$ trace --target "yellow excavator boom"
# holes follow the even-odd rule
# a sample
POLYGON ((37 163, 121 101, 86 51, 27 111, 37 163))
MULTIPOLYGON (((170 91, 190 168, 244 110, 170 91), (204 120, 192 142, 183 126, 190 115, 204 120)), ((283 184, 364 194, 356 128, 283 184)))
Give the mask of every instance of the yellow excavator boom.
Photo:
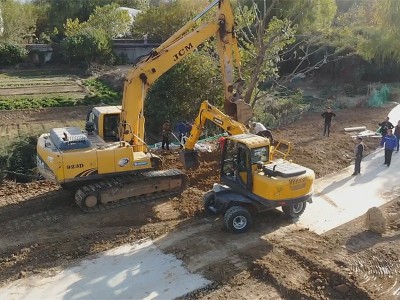
POLYGON ((225 99, 224 106, 225 113, 245 124, 252 116, 252 110, 249 104, 245 103, 239 95, 243 84, 240 71, 239 51, 234 29, 234 18, 231 6, 228 0, 215 0, 192 20, 185 25, 172 36, 139 62, 127 76, 124 86, 121 115, 121 126, 119 132, 120 139, 134 145, 134 151, 145 151, 143 143, 145 130, 144 101, 149 87, 164 73, 183 59, 189 54, 196 50, 199 45, 211 37, 216 36, 217 45, 223 81, 225 99), (215 20, 193 29, 198 19, 211 10, 214 6, 218 6, 215 20))

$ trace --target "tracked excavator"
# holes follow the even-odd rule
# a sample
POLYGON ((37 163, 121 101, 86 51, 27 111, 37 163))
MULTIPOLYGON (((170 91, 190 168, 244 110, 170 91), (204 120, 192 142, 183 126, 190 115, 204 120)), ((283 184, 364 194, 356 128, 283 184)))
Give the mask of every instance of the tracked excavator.
POLYGON ((252 214, 281 206, 283 211, 289 218, 297 218, 304 212, 307 202, 312 202, 313 183, 316 177, 313 170, 286 160, 291 145, 284 141, 271 145, 268 138, 249 133, 246 127, 225 114, 206 101, 201 104, 199 112, 188 138, 181 153, 181 159, 185 168, 195 168, 199 166, 197 153, 194 149, 207 121, 211 122, 223 129, 229 134, 224 140, 222 151, 220 167, 220 174, 221 184, 215 183, 212 189, 204 195, 204 209, 211 215, 223 215, 226 228, 234 233, 244 233, 252 226, 252 214), (279 145, 286 144, 285 151, 281 151, 279 145), (275 159, 275 154, 282 154, 283 158, 275 159))
POLYGON ((169 196, 179 193, 186 187, 186 175, 178 170, 161 170, 161 159, 150 151, 145 142, 145 131, 144 102, 148 90, 155 80, 195 50, 202 43, 211 37, 215 37, 220 61, 225 96, 224 109, 228 115, 242 123, 248 122, 252 115, 251 107, 237 96, 243 84, 240 73, 239 53, 234 28, 234 18, 229 0, 214 0, 209 6, 148 55, 140 59, 128 74, 125 81, 121 106, 107 106, 95 107, 88 115, 85 131, 75 127, 54 128, 39 137, 37 145, 37 164, 40 174, 46 178, 74 191, 76 204, 86 213, 169 196), (213 21, 196 26, 201 17, 213 9, 217 8, 216 17, 213 21))

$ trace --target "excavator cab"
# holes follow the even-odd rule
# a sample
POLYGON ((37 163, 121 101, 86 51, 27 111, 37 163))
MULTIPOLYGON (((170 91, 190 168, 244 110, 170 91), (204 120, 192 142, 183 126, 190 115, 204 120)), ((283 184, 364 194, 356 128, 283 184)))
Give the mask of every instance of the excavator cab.
POLYGON ((93 132, 100 136, 104 141, 109 142, 119 141, 118 129, 120 121, 121 106, 102 106, 100 107, 95 107, 88 113, 87 118, 86 128, 85 129, 89 132, 93 132))

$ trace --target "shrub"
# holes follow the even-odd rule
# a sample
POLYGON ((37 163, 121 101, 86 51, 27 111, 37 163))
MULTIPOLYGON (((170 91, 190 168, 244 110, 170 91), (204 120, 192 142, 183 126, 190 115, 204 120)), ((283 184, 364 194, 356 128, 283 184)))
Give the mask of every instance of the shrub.
POLYGON ((254 116, 256 120, 271 128, 274 128, 294 122, 297 119, 309 108, 309 105, 303 103, 303 97, 300 92, 296 92, 290 95, 282 95, 278 94, 274 95, 270 95, 258 101, 254 108, 254 116))
POLYGON ((112 59, 111 49, 111 45, 110 41, 105 32, 99 29, 93 29, 89 29, 83 30, 73 35, 66 37, 63 41, 61 45, 63 53, 69 62, 74 63, 85 63, 88 67, 93 61, 108 62, 112 59))
POLYGON ((28 51, 23 47, 10 43, 2 42, 4 43, 0 43, 0 65, 5 66, 13 65, 22 62, 26 57, 28 53, 28 51))
POLYGON ((27 136, 29 137, 22 138, 15 141, 8 147, 7 152, 8 154, 6 170, 8 170, 8 176, 20 182, 28 182, 32 180, 35 176, 36 170, 36 152, 37 136, 27 136))

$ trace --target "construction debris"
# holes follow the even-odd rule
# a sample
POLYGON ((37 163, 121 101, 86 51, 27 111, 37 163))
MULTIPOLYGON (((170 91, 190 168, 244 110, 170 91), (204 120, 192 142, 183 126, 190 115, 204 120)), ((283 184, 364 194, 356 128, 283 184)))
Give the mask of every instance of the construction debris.
POLYGON ((358 132, 357 135, 353 135, 351 136, 352 138, 363 137, 372 137, 381 138, 382 136, 376 132, 375 132, 371 130, 363 130, 365 131, 358 132))
POLYGON ((344 128, 345 133, 346 132, 353 131, 366 130, 366 126, 361 126, 357 127, 350 127, 344 128))

